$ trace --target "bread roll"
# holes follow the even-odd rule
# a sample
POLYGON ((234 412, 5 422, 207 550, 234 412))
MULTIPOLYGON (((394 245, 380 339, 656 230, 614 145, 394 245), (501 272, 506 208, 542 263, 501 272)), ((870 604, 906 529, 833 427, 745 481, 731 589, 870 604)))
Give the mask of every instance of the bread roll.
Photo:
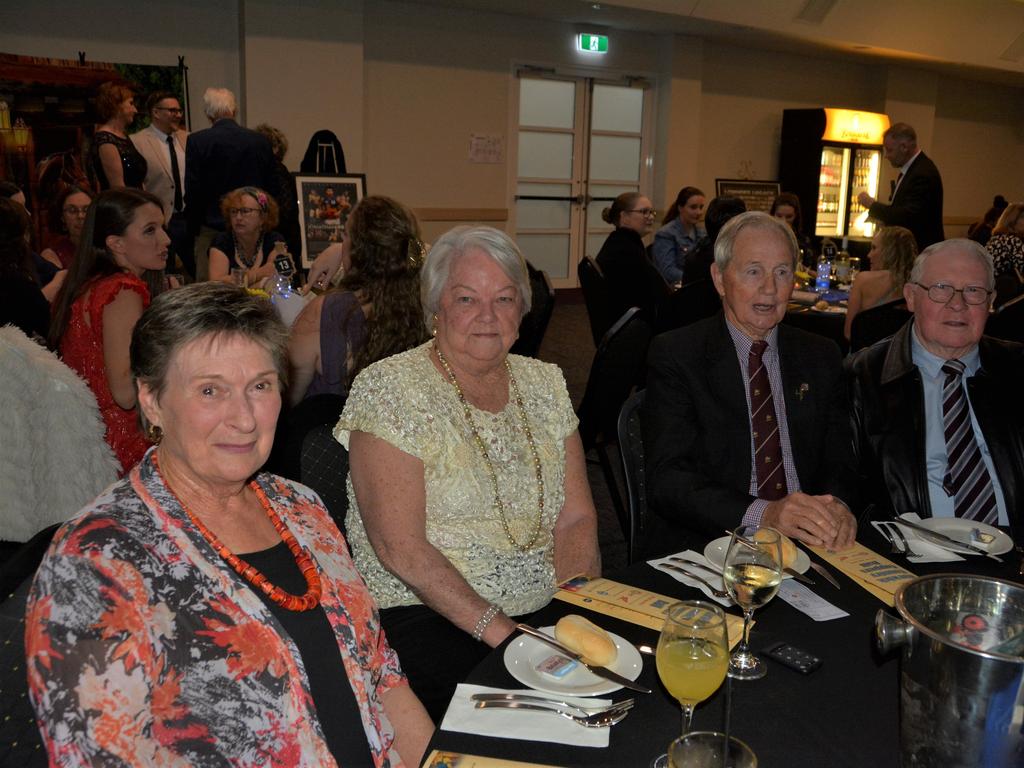
MULTIPOLYGON (((783 560, 782 564, 784 568, 792 568, 798 555, 798 549, 792 540, 783 533, 776 531, 780 535, 782 555, 783 560)), ((760 541, 766 538, 763 530, 758 530, 754 536, 755 541, 760 541)))
POLYGON ((560 619, 555 626, 555 638, 571 650, 580 654, 584 662, 599 666, 607 666, 613 663, 617 657, 617 648, 608 633, 588 620, 578 615, 570 614, 560 619))

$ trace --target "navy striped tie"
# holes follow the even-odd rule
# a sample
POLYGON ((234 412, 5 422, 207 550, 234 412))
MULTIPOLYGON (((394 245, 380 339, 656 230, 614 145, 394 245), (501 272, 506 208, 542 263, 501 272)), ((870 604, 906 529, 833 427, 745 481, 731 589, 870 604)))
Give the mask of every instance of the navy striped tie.
POLYGON ((997 506, 993 484, 975 437, 969 406, 962 384, 962 376, 966 366, 959 359, 945 361, 941 369, 946 375, 943 388, 943 411, 944 433, 947 450, 947 468, 943 480, 943 487, 947 495, 954 498, 954 510, 957 517, 993 524, 997 521, 997 506))
POLYGON ((767 341, 753 341, 748 361, 752 430, 756 478, 758 487, 757 498, 773 501, 786 497, 787 485, 782 457, 781 440, 768 373, 763 361, 763 355, 767 347, 767 341))

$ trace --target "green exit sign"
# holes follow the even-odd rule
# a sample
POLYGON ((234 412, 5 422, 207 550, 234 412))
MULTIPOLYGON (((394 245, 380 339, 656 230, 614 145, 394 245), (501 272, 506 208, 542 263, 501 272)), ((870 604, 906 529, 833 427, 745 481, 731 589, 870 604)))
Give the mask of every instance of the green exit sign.
POLYGON ((577 36, 577 49, 586 52, 599 53, 603 54, 608 52, 608 37, 604 35, 598 35, 582 33, 577 36))

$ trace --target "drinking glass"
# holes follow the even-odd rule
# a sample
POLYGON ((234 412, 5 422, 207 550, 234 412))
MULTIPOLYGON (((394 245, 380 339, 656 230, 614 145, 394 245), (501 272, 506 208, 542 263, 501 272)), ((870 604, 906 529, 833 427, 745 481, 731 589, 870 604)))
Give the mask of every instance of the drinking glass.
POLYGON ((247 270, 242 268, 233 268, 230 270, 230 274, 233 284, 242 287, 248 287, 248 279, 247 270))
MULTIPOLYGON (((682 706, 682 735, 689 732, 695 706, 709 697, 719 688, 725 678, 728 661, 728 645, 725 616, 720 606, 704 601, 685 601, 670 605, 665 614, 665 623, 659 638, 656 654, 656 664, 659 676, 668 691, 682 706)), ((662 755, 653 762, 654 768, 663 768, 668 765, 668 755, 662 755)))
POLYGON ((750 652, 748 644, 749 623, 754 610, 768 602, 777 592, 782 576, 781 535, 770 527, 750 529, 741 526, 732 533, 725 559, 723 581, 730 596, 743 611, 744 615, 743 635, 740 643, 730 660, 728 674, 731 678, 748 680, 761 678, 767 673, 764 663, 750 652), (748 537, 744 535, 745 531, 752 534, 748 537))
POLYGON ((669 746, 668 763, 669 768, 757 768, 757 759, 750 747, 742 741, 719 732, 698 731, 689 733, 676 740, 669 746))

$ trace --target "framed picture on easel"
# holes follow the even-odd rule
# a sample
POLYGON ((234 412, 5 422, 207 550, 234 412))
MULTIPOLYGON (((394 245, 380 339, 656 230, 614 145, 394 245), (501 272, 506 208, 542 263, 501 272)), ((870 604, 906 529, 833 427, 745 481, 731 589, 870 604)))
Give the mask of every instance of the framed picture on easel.
POLYGON ((344 236, 346 223, 351 210, 366 195, 364 174, 329 175, 305 174, 293 174, 295 182, 298 205, 302 251, 302 267, 308 269, 316 256, 329 246, 341 242, 344 236))

